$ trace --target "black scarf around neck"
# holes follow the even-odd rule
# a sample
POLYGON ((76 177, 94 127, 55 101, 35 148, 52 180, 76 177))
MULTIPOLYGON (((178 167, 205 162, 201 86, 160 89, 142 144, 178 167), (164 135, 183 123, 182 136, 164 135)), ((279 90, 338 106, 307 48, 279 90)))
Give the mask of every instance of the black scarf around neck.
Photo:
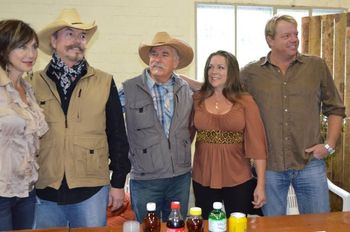
POLYGON ((57 84, 58 82, 60 84, 56 87, 61 89, 63 94, 66 95, 73 90, 71 87, 75 86, 74 83, 87 73, 87 63, 85 59, 83 59, 70 68, 71 67, 68 67, 56 53, 54 53, 50 62, 47 70, 47 74, 50 78, 55 79, 56 79, 57 84))

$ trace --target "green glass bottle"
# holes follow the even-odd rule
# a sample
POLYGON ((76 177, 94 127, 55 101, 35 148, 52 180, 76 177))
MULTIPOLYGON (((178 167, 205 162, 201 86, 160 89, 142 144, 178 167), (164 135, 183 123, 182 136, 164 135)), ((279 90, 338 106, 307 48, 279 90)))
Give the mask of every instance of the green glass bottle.
POLYGON ((209 232, 226 232, 227 228, 227 221, 225 212, 222 211, 222 203, 220 202, 214 202, 213 205, 213 211, 209 214, 208 221, 209 232))

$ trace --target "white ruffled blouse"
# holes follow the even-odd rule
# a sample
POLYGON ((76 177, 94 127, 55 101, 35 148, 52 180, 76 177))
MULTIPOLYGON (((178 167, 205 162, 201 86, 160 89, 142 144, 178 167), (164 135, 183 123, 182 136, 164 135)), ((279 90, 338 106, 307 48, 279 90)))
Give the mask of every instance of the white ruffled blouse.
POLYGON ((45 120, 42 110, 38 105, 34 96, 33 91, 29 83, 23 79, 20 79, 25 89, 28 105, 22 101, 19 94, 15 89, 11 81, 4 70, 0 68, 0 196, 5 197, 27 197, 29 192, 34 188, 34 185, 38 178, 38 165, 35 158, 39 148, 39 138, 48 131, 48 126, 45 120))

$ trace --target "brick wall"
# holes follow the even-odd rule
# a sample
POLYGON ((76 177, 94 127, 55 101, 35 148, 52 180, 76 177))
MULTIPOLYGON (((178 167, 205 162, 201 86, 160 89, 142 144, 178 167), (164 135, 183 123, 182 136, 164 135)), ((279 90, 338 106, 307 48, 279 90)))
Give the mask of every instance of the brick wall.
MULTIPOLYGON (((116 78, 118 86, 122 81, 137 75, 146 67, 139 58, 138 53, 138 47, 141 41, 150 41, 156 31, 166 31, 173 35, 186 41, 195 49, 195 0, 94 0, 90 1, 82 0, 0 0, 0 19, 11 18, 16 18, 21 19, 31 24, 36 30, 40 30, 57 17, 61 9, 74 7, 78 9, 83 20, 90 22, 94 20, 98 26, 98 30, 91 42, 87 51, 87 60, 94 66, 113 74, 116 78)), ((252 0, 248 1, 242 0, 239 3, 273 4, 286 5, 294 4, 297 5, 314 5, 328 7, 350 7, 350 0, 338 1, 324 0, 290 1, 280 0, 260 1, 252 0)), ((48 63, 49 57, 41 52, 34 70, 43 68, 48 63)), ((194 77, 195 73, 195 61, 190 66, 178 72, 194 77)), ((231 3, 238 2, 233 0, 229 1, 217 1, 231 3)))
MULTIPOLYGON (((88 62, 92 65, 103 70, 113 74, 116 78, 118 86, 123 81, 139 74, 146 67, 138 56, 138 46, 143 41, 148 42, 152 40, 154 34, 158 31, 166 31, 173 35, 186 41, 192 46, 194 46, 194 37, 193 33, 194 23, 193 17, 194 5, 192 1, 184 0, 178 0, 174 1, 170 0, 103 0, 97 1, 73 0, 0 0, 0 19, 13 18, 21 19, 31 24, 32 27, 38 31, 55 19, 63 8, 77 8, 83 21, 90 22, 95 21, 98 26, 98 30, 90 43, 86 54, 88 62)), ((35 66, 35 70, 43 68, 47 64, 50 57, 40 52, 39 57, 35 66)), ((178 72, 189 75, 194 72, 194 62, 191 66, 178 72)))

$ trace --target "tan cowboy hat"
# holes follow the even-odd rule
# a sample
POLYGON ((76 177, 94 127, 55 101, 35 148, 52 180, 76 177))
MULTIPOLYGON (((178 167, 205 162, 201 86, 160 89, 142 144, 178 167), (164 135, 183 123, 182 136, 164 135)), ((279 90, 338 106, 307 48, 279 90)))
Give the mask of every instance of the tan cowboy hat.
POLYGON ((89 41, 92 36, 95 32, 97 28, 97 25, 95 25, 95 22, 89 24, 87 23, 83 23, 80 18, 79 14, 76 9, 72 8, 73 9, 63 9, 61 13, 57 19, 48 25, 42 30, 38 33, 39 41, 40 41, 39 46, 40 49, 44 52, 50 55, 51 55, 53 51, 51 46, 50 43, 51 39, 51 35, 55 32, 63 28, 68 27, 77 29, 86 30, 87 34, 87 41, 89 41))
POLYGON ((166 32, 160 32, 156 33, 153 39, 151 44, 147 44, 143 43, 139 46, 139 54, 141 59, 142 59, 145 64, 149 65, 149 52, 152 47, 163 46, 170 46, 176 49, 178 53, 179 57, 179 63, 177 69, 180 69, 185 67, 191 63, 193 59, 193 51, 191 47, 186 43, 185 42, 178 39, 172 37, 166 32))

